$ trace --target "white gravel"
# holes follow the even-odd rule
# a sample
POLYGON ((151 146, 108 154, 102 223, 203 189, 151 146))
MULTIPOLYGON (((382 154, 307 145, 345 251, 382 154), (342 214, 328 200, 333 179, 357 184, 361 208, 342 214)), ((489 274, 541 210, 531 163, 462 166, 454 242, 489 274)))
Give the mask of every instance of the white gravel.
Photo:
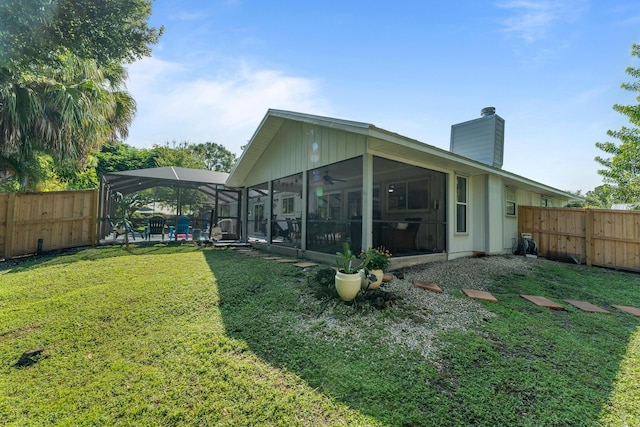
POLYGON ((303 332, 315 335, 329 341, 341 339, 353 339, 356 346, 358 338, 362 333, 379 335, 381 344, 400 351, 404 348, 421 352, 426 359, 435 359, 439 349, 437 337, 440 332, 453 329, 463 331, 494 316, 492 312, 484 308, 482 303, 471 299, 462 294, 461 289, 486 290, 495 275, 531 274, 534 260, 515 256, 492 256, 479 258, 463 258, 451 261, 430 263, 403 270, 404 279, 394 278, 392 282, 383 284, 382 289, 397 296, 397 302, 390 308, 379 310, 367 305, 356 307, 334 300, 323 303, 313 295, 311 290, 303 295, 300 302, 308 307, 298 326, 303 332), (412 279, 438 284, 444 292, 436 293, 414 287, 412 279))

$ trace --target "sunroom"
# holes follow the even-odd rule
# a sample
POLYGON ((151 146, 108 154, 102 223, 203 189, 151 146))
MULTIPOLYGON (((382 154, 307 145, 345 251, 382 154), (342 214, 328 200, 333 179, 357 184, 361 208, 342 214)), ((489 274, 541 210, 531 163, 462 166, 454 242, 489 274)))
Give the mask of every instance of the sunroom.
POLYGON ((505 227, 503 193, 507 182, 517 188, 521 197, 531 200, 531 194, 551 194, 559 203, 567 198, 567 194, 504 171, 496 167, 395 134, 370 124, 278 110, 269 110, 226 182, 227 187, 242 189, 242 238, 253 245, 281 254, 329 262, 346 242, 355 253, 364 248, 383 246, 393 253, 393 267, 409 265, 477 253, 503 253, 508 246, 505 229, 515 236, 514 224, 505 227))

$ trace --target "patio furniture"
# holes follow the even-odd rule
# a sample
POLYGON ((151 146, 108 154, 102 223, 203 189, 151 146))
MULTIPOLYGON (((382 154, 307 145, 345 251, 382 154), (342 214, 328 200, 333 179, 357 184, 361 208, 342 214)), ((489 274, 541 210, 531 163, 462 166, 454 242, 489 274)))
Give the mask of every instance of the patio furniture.
POLYGON ((145 230, 146 236, 146 240, 150 240, 151 236, 155 234, 160 234, 164 242, 164 233, 166 226, 166 222, 164 218, 160 216, 154 216, 148 220, 148 223, 145 228, 147 229, 145 230))
POLYGON ((175 228, 170 227, 170 234, 169 238, 171 239, 178 240, 182 235, 184 240, 189 240, 191 236, 190 218, 185 215, 181 215, 177 217, 177 222, 175 228))
MULTIPOLYGON (((130 222, 126 221, 124 223, 115 221, 111 218, 109 214, 106 217, 111 227, 114 234, 112 239, 116 240, 118 236, 123 235, 127 233, 130 233, 133 240, 135 240, 135 235, 136 229, 135 231, 130 222)), ((143 237, 141 233, 140 232, 140 237, 143 237)))
POLYGON ((405 218, 404 222, 399 222, 395 228, 388 228, 385 230, 386 234, 385 239, 388 249, 394 254, 407 251, 411 252, 417 250, 416 241, 417 234, 422 220, 421 218, 405 218))

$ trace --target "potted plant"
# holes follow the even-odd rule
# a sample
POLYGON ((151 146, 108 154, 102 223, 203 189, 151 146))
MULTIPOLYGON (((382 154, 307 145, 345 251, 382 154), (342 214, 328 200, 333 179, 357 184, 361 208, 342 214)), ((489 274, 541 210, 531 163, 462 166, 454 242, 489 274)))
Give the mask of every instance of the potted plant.
POLYGON ((390 264, 390 257, 393 255, 383 246, 376 248, 370 248, 362 251, 360 257, 365 258, 369 260, 364 271, 363 272, 361 278, 361 286, 365 289, 378 289, 383 281, 384 271, 388 269, 390 264), (368 280, 371 273, 377 277, 375 281, 368 280))
POLYGON ((341 299, 345 301, 351 301, 356 297, 361 287, 361 281, 360 270, 366 268, 369 261, 368 256, 362 256, 358 258, 353 254, 349 247, 348 243, 344 242, 343 248, 343 252, 337 252, 336 262, 338 270, 335 277, 335 283, 336 289, 341 299))

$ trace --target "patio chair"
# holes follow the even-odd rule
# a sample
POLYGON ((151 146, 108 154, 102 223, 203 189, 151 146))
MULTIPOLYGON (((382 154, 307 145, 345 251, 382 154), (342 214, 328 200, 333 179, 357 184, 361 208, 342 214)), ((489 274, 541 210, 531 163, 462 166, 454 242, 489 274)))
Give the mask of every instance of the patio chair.
POLYGON ((164 218, 160 216, 154 216, 148 220, 148 223, 146 227, 146 239, 149 240, 152 235, 157 234, 161 235, 163 242, 164 240, 164 233, 166 222, 164 218))
MULTIPOLYGON (((130 233, 133 240, 135 240, 135 236, 136 230, 132 226, 132 225, 128 220, 123 223, 114 221, 108 214, 106 217, 112 229, 113 235, 113 239, 115 240, 121 235, 128 233, 130 233)), ((143 237, 141 233, 139 233, 141 238, 143 237)))
POLYGON ((190 232, 191 228, 190 223, 190 217, 183 215, 177 217, 177 222, 175 228, 170 228, 170 234, 169 238, 171 239, 178 240, 180 236, 184 236, 184 240, 190 240, 190 232))
POLYGON ((398 223, 397 227, 389 230, 391 234, 387 240, 388 248, 393 252, 413 252, 417 250, 416 239, 422 218, 405 218, 404 223, 398 223))

